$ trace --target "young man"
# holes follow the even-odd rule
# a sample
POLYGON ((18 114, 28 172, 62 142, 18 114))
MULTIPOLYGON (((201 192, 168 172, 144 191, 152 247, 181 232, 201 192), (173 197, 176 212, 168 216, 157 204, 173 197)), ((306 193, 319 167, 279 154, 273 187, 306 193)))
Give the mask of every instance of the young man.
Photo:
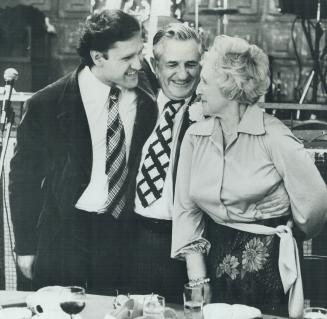
POLYGON ((86 287, 89 292, 111 294, 120 286, 122 261, 124 249, 121 238, 122 224, 119 220, 130 200, 129 194, 134 193, 135 177, 143 144, 153 129, 157 116, 157 109, 155 96, 142 69, 142 45, 139 21, 121 11, 103 11, 88 18, 82 30, 78 50, 82 63, 77 70, 38 92, 26 104, 26 111, 17 133, 17 146, 11 163, 10 182, 10 202, 15 235, 18 267, 26 277, 32 279, 34 289, 47 285, 80 285, 86 287))

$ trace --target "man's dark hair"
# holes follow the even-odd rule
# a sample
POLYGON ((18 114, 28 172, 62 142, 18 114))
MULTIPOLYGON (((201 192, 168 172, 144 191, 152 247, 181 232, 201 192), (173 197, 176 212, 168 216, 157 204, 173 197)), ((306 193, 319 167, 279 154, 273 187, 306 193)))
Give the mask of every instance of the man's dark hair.
POLYGON ((128 40, 134 36, 138 32, 140 32, 140 26, 138 20, 132 16, 120 10, 103 10, 103 11, 93 14, 87 18, 85 23, 81 27, 81 33, 79 43, 77 50, 78 53, 81 58, 83 64, 90 66, 94 65, 93 61, 90 55, 90 50, 96 50, 104 53, 113 46, 115 42, 128 40))

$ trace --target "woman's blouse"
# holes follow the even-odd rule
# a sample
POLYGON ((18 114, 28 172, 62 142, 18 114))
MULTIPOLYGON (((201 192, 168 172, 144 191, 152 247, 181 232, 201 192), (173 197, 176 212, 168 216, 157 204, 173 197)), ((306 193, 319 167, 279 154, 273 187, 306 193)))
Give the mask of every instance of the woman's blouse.
POLYGON ((327 191, 325 183, 311 158, 301 143, 281 121, 265 113, 257 105, 248 107, 238 126, 237 132, 225 149, 223 147, 223 136, 219 118, 210 118, 192 125, 186 133, 182 144, 177 176, 173 218, 172 257, 181 258, 190 248, 207 252, 211 245, 203 236, 205 225, 203 213, 207 214, 216 222, 222 224, 233 223, 237 224, 253 222, 259 219, 279 217, 290 214, 289 210, 278 211, 272 214, 262 214, 255 209, 255 204, 268 194, 275 192, 277 187, 283 183, 290 199, 290 205, 294 221, 308 238, 313 236, 319 232, 327 217, 327 191))

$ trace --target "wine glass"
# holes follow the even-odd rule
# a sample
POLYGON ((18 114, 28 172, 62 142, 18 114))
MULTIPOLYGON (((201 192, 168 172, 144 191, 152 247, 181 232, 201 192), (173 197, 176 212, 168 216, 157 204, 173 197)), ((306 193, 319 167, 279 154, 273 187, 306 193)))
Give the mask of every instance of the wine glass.
POLYGON ((69 286, 67 287, 63 287, 62 291, 60 295, 60 306, 64 312, 70 315, 71 319, 73 319, 75 315, 79 313, 84 309, 85 305, 85 301, 86 297, 84 288, 76 286, 69 286))

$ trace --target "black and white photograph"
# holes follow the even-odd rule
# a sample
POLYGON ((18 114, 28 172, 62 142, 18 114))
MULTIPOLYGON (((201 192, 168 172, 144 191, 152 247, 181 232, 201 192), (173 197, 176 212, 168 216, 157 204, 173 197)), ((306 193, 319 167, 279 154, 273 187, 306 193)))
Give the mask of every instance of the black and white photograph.
POLYGON ((0 319, 327 319, 327 0, 0 0, 0 319))

